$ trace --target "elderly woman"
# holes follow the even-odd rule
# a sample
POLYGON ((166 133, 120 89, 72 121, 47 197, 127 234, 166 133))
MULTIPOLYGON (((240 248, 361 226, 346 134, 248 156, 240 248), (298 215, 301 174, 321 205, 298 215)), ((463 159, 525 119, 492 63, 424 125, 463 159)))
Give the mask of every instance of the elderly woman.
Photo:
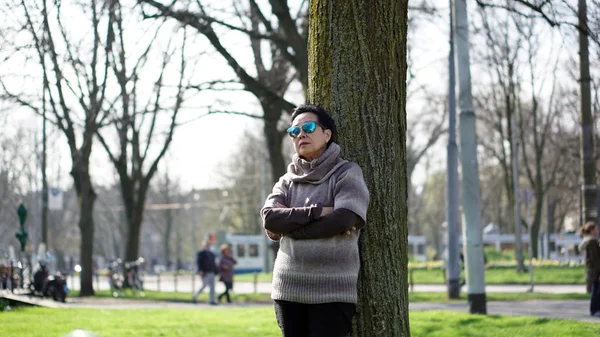
POLYGON ((280 240, 280 248, 274 265, 272 287, 272 298, 274 302, 276 317, 283 336, 345 336, 349 333, 357 301, 357 282, 360 265, 358 246, 359 229, 365 226, 369 195, 360 166, 340 158, 340 148, 333 140, 335 129, 334 120, 323 108, 313 105, 301 105, 293 111, 288 132, 296 153, 286 172, 276 183, 261 212, 264 227, 268 236, 273 240, 280 240))

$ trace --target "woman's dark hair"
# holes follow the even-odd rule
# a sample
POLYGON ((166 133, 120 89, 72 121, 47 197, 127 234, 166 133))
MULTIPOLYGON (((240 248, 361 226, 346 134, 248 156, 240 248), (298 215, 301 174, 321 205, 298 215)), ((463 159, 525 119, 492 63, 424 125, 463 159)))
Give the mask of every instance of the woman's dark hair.
POLYGON ((290 121, 290 126, 294 119, 301 114, 306 113, 313 113, 317 115, 318 121, 325 129, 331 130, 331 137, 326 145, 328 146, 334 141, 336 133, 335 127, 335 123, 333 119, 329 113, 323 108, 319 106, 311 104, 302 104, 295 108, 292 113, 290 121))
POLYGON ((581 235, 585 235, 589 234, 596 228, 596 224, 595 223, 590 221, 591 222, 587 222, 579 231, 581 235))

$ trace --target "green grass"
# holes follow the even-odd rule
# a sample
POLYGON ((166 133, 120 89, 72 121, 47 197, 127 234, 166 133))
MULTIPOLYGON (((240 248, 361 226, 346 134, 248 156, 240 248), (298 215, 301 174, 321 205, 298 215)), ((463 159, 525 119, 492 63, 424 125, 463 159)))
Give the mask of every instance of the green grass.
MULTIPOLYGON (((142 300, 164 301, 177 302, 191 302, 193 294, 185 292, 168 292, 146 291, 144 297, 132 294, 130 291, 126 291, 124 296, 119 298, 142 300)), ((270 294, 259 293, 255 294, 231 294, 232 301, 239 303, 271 303, 270 294)), ((95 297, 105 298, 109 298, 113 297, 111 292, 107 290, 95 291, 95 297)), ((208 293, 204 292, 198 296, 199 302, 208 302, 208 293)), ((71 291, 68 297, 75 297, 79 296, 79 291, 71 291)))
MULTIPOLYGON (((534 282, 537 284, 585 284, 583 266, 546 266, 542 267, 534 267, 534 282)), ((488 267, 485 272, 485 278, 486 284, 529 284, 530 280, 529 271, 518 273, 514 267, 488 267)), ((444 270, 440 268, 420 269, 412 269, 412 276, 415 284, 444 284, 444 270)), ((257 274, 243 274, 235 276, 235 282, 253 282, 256 276, 258 282, 271 282, 272 278, 272 273, 259 273, 257 274)))
MULTIPOLYGON (((580 266, 574 267, 564 266, 566 267, 542 267, 534 268, 534 284, 580 284, 585 285, 584 272, 584 268, 580 266)), ((530 276, 528 271, 520 273, 513 268, 498 268, 490 267, 485 270, 485 284, 529 284, 530 280, 530 276)), ((445 284, 444 280, 445 272, 439 268, 433 268, 429 269, 414 269, 410 271, 415 284, 445 284)), ((460 274, 464 279, 464 271, 460 274)))
MULTIPOLYGON (((589 300, 590 295, 586 294, 557 294, 535 293, 491 293, 487 292, 486 297, 487 301, 514 301, 537 300, 589 300)), ((435 292, 409 292, 409 302, 436 302, 459 301, 466 301, 466 293, 462 292, 460 295, 460 299, 456 300, 447 300, 447 293, 435 292)))
POLYGON ((260 282, 271 282, 272 280, 272 273, 248 273, 246 274, 238 274, 234 276, 235 280, 233 281, 238 282, 254 282, 256 276, 257 281, 260 282))
MULTIPOLYGON (((281 336, 276 323, 272 307, 255 307, 257 308, 202 309, 114 309, 110 310, 94 309, 68 309, 20 308, 0 314, 0 324, 4 336, 19 337, 36 337, 63 336, 69 332, 78 329, 92 331, 103 337, 153 337, 158 336, 181 337, 199 337, 203 336, 220 337, 242 336, 249 337, 281 336)), ((410 315, 411 337, 488 337, 587 336, 594 336, 600 334, 600 325, 595 323, 527 317, 516 317, 489 315, 472 315, 465 313, 438 311, 412 311, 410 315)))
MULTIPOLYGON (((589 300, 589 295, 585 294, 556 294, 534 293, 486 293, 486 297, 488 301, 510 301, 540 299, 556 300, 581 299, 589 300)), ((191 302, 191 294, 179 292, 165 292, 147 291, 145 297, 134 296, 127 292, 125 298, 131 299, 177 302, 191 302)), ((446 293, 442 292, 409 292, 409 301, 414 302, 443 302, 448 301, 446 293)), ((232 300, 236 303, 271 303, 270 294, 232 294, 232 300)), ((112 297, 109 291, 97 291, 95 297, 106 298, 112 297)), ((200 303, 208 301, 208 294, 204 293, 199 296, 200 303)), ((77 290, 70 293, 71 298, 79 296, 77 290)), ((463 291, 460 301, 466 301, 466 296, 463 291)))
POLYGON ((500 337, 517 336, 522 337, 555 336, 567 337, 574 336, 583 336, 588 334, 596 336, 600 333, 600 325, 592 323, 531 317, 515 317, 492 315, 471 315, 464 313, 439 311, 413 312, 410 315, 411 337, 420 337, 500 337))

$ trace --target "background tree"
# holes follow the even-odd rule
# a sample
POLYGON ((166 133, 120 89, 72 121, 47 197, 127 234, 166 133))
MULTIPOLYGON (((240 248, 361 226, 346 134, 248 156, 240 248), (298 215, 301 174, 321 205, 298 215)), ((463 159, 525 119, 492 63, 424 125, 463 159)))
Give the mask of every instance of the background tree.
POLYGON ((158 165, 166 153, 173 138, 179 112, 184 100, 184 87, 188 86, 185 79, 186 72, 185 31, 176 32, 158 23, 151 28, 142 30, 139 23, 135 21, 137 13, 115 1, 109 10, 110 20, 109 32, 115 39, 115 49, 111 50, 110 65, 118 89, 116 96, 111 96, 111 122, 115 132, 109 132, 105 129, 97 131, 98 137, 118 175, 127 223, 127 238, 124 259, 131 262, 139 257, 140 236, 146 199, 151 180, 158 169, 158 165), (158 51, 156 40, 168 39, 166 47, 158 51), (158 66, 152 61, 156 59, 162 60, 158 66), (118 144, 112 144, 111 139, 118 139, 118 144))
MULTIPOLYGON (((157 14, 146 13, 146 17, 167 17, 172 18, 202 34, 227 63, 243 88, 254 96, 261 106, 262 115, 243 112, 236 112, 251 117, 260 118, 264 121, 263 132, 267 146, 271 168, 272 183, 285 173, 285 163, 282 154, 282 142, 286 129, 280 125, 280 120, 285 113, 289 113, 296 105, 283 98, 294 78, 299 79, 302 87, 306 89, 306 25, 303 4, 294 17, 286 1, 278 0, 268 1, 276 23, 268 19, 272 16, 265 15, 260 6, 253 0, 246 2, 235 0, 233 8, 237 10, 234 16, 238 25, 214 17, 204 7, 201 0, 192 5, 186 1, 169 1, 167 5, 161 2, 152 0, 139 0, 139 3, 146 4, 157 10, 157 14), (247 66, 224 45, 220 32, 223 27, 231 31, 245 33, 250 40, 250 46, 253 57, 253 69, 247 66), (268 67, 266 64, 267 60, 271 61, 268 67), (264 56, 266 50, 271 52, 264 56)), ((237 113, 230 110, 220 110, 212 108, 207 113, 216 113, 220 112, 237 113)))
MULTIPOLYGON (((0 140, 0 248, 0 257, 6 257, 8 253, 8 247, 12 246, 18 251, 18 242, 14 235, 19 227, 19 222, 16 211, 19 204, 23 202, 26 208, 33 214, 36 206, 36 181, 37 173, 31 163, 35 163, 38 150, 31 141, 34 137, 34 132, 22 124, 4 128, 0 140)), ((28 232, 31 240, 36 234, 34 224, 31 217, 25 224, 25 228, 28 232)), ((0 114, 0 123, 5 125, 6 115, 0 114)))
MULTIPOLYGON (((138 0, 159 10, 159 14, 146 13, 147 17, 167 16, 192 27, 205 36, 232 69, 242 85, 257 98, 263 111, 262 115, 251 115, 260 118, 264 121, 263 134, 265 138, 271 165, 270 175, 273 182, 285 172, 285 159, 282 155, 282 141, 285 137, 285 130, 281 120, 294 106, 287 97, 293 97, 297 101, 302 101, 308 85, 306 44, 307 32, 307 2, 290 3, 282 0, 270 0, 266 3, 258 3, 253 0, 232 0, 233 6, 221 10, 226 12, 235 9, 230 15, 236 20, 219 19, 218 9, 209 10, 204 8, 201 1, 189 5, 181 1, 164 2, 152 0, 138 0), (232 32, 245 34, 250 40, 250 51, 254 58, 253 67, 246 66, 238 56, 223 43, 223 37, 232 32), (303 94, 296 94, 288 89, 294 78, 301 86, 303 94), (270 50, 270 55, 265 55, 264 50, 270 50), (272 15, 268 14, 269 8, 272 15)), ((409 130, 426 130, 427 137, 418 137, 420 141, 410 141, 408 160, 409 177, 425 152, 430 149, 444 131, 442 125, 444 118, 438 118, 443 110, 438 110, 428 118, 424 118, 421 110, 412 122, 420 126, 409 130)), ((410 5, 412 15, 411 23, 416 25, 419 21, 431 19, 437 12, 437 8, 426 0, 410 5)), ((220 111, 214 108, 208 113, 221 112, 237 113, 234 111, 220 111)), ((427 102, 431 101, 426 97, 427 102)))
MULTIPOLYGON (((148 197, 148 203, 161 205, 164 207, 156 207, 156 209, 150 209, 146 208, 146 217, 151 224, 154 231, 158 232, 159 236, 162 241, 162 257, 165 265, 172 260, 172 241, 175 231, 175 221, 182 209, 177 207, 177 202, 182 193, 181 188, 181 183, 180 179, 171 175, 167 165, 159 178, 153 181, 153 187, 148 197)), ((154 249, 154 255, 158 256, 160 249, 154 249)))
MULTIPOLYGON (((600 32, 589 29, 598 27, 596 23, 588 25, 587 8, 587 0, 577 0, 577 8, 569 1, 535 1, 519 0, 506 2, 477 0, 478 4, 482 7, 502 8, 527 18, 540 18, 546 22, 552 27, 574 27, 578 33, 579 51, 579 74, 578 79, 580 86, 580 147, 581 155, 580 160, 582 183, 584 216, 586 221, 598 221, 598 212, 596 200, 598 188, 596 184, 596 163, 595 146, 596 138, 592 112, 589 39, 597 46, 600 46, 600 32)), ((597 18, 597 9, 591 15, 597 18)))
POLYGON ((362 233, 360 242, 361 260, 361 270, 359 280, 359 303, 354 323, 354 336, 409 336, 407 276, 407 217, 406 126, 406 42, 408 1, 386 1, 372 2, 339 1, 335 3, 317 0, 310 3, 309 82, 308 101, 322 105, 332 112, 337 123, 338 137, 345 158, 355 161, 362 167, 371 196, 371 201, 368 216, 368 229, 362 233))
POLYGON ((67 140, 72 162, 71 174, 78 197, 80 211, 79 215, 81 279, 81 296, 93 295, 92 276, 92 261, 94 237, 93 209, 96 197, 90 173, 90 160, 94 135, 109 115, 105 109, 107 84, 109 77, 110 52, 114 42, 114 37, 109 28, 113 17, 107 15, 113 8, 116 2, 98 3, 94 0, 76 9, 79 13, 89 18, 91 33, 74 38, 69 34, 61 3, 51 3, 44 0, 23 2, 13 8, 23 19, 22 25, 30 39, 14 40, 23 44, 13 45, 14 50, 21 51, 12 55, 12 60, 31 64, 32 59, 36 60, 37 77, 38 81, 33 81, 27 76, 21 76, 35 86, 44 89, 33 95, 25 90, 26 86, 17 87, 7 84, 8 76, 3 77, 0 84, 3 90, 3 97, 30 108, 40 114, 47 104, 54 124, 61 130, 67 140))
MULTIPOLYGON (((526 68, 521 66, 520 57, 522 53, 523 36, 514 30, 515 20, 511 15, 500 15, 494 11, 490 12, 479 10, 481 26, 475 30, 480 32, 481 41, 485 41, 485 47, 476 49, 474 56, 475 63, 480 63, 487 73, 485 78, 480 78, 480 83, 477 83, 474 101, 478 111, 483 111, 478 115, 481 138, 481 143, 485 150, 484 154, 488 157, 494 158, 503 172, 503 186, 502 191, 505 193, 507 212, 513 220, 507 221, 509 225, 508 232, 516 232, 514 225, 514 206, 515 201, 513 187, 513 159, 517 149, 513 148, 511 140, 515 131, 511 122, 513 117, 517 112, 518 91, 522 81, 521 70, 526 68), (485 85, 490 82, 494 85, 485 85)), ((503 229, 502 223, 498 223, 501 229, 503 229)))

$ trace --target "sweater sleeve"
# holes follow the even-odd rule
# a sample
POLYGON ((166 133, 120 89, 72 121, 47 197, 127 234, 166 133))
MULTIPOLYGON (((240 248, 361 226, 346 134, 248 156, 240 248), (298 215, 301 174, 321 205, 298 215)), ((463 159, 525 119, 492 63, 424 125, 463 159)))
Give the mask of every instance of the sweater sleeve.
POLYGON ((351 163, 350 167, 340 175, 336 183, 334 191, 334 210, 343 209, 351 211, 363 221, 357 222, 357 230, 365 226, 367 218, 367 211, 369 203, 369 192, 363 177, 362 169, 355 163, 351 163))
POLYGON ((263 225, 264 229, 275 234, 286 234, 303 226, 319 218, 321 213, 322 207, 317 205, 313 205, 306 207, 287 207, 287 197, 290 183, 284 174, 274 186, 271 193, 266 200, 264 206, 261 210, 261 217, 263 221, 263 225))
POLYGON ((261 210, 261 216, 263 220, 263 225, 266 230, 276 234, 287 234, 304 226, 316 220, 320 215, 322 210, 322 206, 314 205, 315 206, 288 208, 266 207, 261 210))
POLYGON ((362 219, 352 211, 345 209, 336 209, 331 213, 317 220, 289 233, 289 236, 295 239, 314 239, 325 238, 343 234, 354 227, 360 227, 362 219))

